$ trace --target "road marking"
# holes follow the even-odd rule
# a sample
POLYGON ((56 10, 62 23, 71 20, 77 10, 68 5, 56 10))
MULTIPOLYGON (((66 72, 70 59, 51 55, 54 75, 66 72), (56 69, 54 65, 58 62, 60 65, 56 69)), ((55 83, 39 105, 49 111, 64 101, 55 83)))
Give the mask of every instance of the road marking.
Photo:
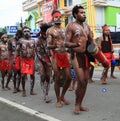
POLYGON ((31 115, 36 116, 43 119, 50 121, 63 121, 58 119, 57 119, 46 114, 42 113, 39 112, 24 106, 11 101, 4 98, 1 98, 0 96, 0 101, 14 107, 23 111, 31 115))

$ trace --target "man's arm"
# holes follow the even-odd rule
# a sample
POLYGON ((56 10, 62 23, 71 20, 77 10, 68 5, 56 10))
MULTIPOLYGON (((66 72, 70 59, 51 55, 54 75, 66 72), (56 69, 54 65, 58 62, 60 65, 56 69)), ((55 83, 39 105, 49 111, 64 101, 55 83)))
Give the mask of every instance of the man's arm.
POLYGON ((50 49, 56 49, 57 47, 57 45, 55 44, 53 44, 53 39, 52 34, 49 29, 48 29, 46 33, 47 39, 46 38, 47 44, 47 48, 50 49))
POLYGON ((74 48, 80 46, 80 43, 73 43, 71 42, 72 36, 72 30, 70 26, 71 25, 67 25, 65 33, 65 39, 64 44, 66 48, 74 48))

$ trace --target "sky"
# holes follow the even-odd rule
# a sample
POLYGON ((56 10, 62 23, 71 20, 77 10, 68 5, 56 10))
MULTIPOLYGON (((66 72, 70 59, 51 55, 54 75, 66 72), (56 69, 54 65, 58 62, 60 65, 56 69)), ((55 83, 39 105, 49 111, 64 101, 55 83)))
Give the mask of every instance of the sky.
POLYGON ((15 24, 18 22, 20 23, 21 21, 21 17, 23 21, 24 22, 27 17, 28 13, 27 12, 23 12, 22 7, 22 1, 24 0, 0 0, 0 27, 11 26, 17 25, 15 24))

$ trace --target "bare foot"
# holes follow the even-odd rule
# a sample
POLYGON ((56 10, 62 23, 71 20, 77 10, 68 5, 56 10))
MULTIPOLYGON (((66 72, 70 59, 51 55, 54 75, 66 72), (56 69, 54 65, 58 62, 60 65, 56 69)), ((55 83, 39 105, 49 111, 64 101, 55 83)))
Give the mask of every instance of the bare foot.
POLYGON ((20 90, 18 87, 17 92, 21 92, 21 88, 20 90))
POLYGON ((13 93, 17 93, 17 89, 15 88, 13 92, 13 93))
POLYGON ((7 86, 5 87, 7 90, 11 90, 11 88, 7 86))
POLYGON ((57 108, 61 108, 62 106, 61 102, 57 102, 56 105, 57 108))
POLYGON ((4 91, 7 91, 8 89, 4 87, 2 87, 3 92, 4 91))
POLYGON ((26 97, 26 91, 23 91, 22 96, 25 97, 26 97))
POLYGON ((105 79, 101 79, 101 84, 103 84, 103 85, 107 84, 107 80, 105 79))
POLYGON ((79 113, 80 115, 80 110, 79 105, 75 105, 74 112, 74 114, 78 115, 79 113))
POLYGON ((86 107, 84 107, 80 106, 80 111, 84 111, 88 112, 90 110, 86 107))
POLYGON ((31 90, 30 95, 36 95, 38 94, 34 92, 32 91, 31 90))
POLYGON ((45 102, 48 103, 49 103, 53 100, 48 97, 50 96, 46 96, 45 98, 45 102))
POLYGON ((93 83, 95 82, 91 79, 89 79, 89 83, 93 83))
POLYGON ((69 101, 64 98, 62 98, 61 101, 63 101, 65 105, 69 105, 71 103, 69 101))
POLYGON ((113 75, 111 75, 111 78, 116 79, 118 78, 113 75))

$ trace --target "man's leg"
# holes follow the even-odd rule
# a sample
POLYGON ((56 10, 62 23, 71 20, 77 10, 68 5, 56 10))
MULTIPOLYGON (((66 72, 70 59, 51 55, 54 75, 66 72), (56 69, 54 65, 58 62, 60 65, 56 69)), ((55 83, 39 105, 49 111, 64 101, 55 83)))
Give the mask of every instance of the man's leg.
POLYGON ((109 67, 104 67, 102 74, 101 80, 101 84, 107 84, 107 76, 109 67))
POLYGON ((25 97, 26 95, 25 84, 25 80, 26 74, 22 74, 21 77, 22 75, 22 87, 23 91, 22 96, 25 97))
POLYGON ((14 90, 13 93, 17 93, 16 82, 17 71, 16 70, 12 71, 14 72, 13 79, 14 90))
POLYGON ((55 72, 54 70, 55 78, 54 88, 57 100, 56 108, 57 106, 58 108, 62 107, 62 105, 60 97, 60 90, 59 77, 60 73, 59 70, 56 70, 55 72))
POLYGON ((92 65, 90 65, 89 70, 89 83, 95 82, 92 80, 94 70, 94 66, 92 65))
POLYGON ((116 79, 116 78, 113 73, 114 73, 115 67, 115 65, 111 65, 111 76, 110 74, 111 78, 116 79))
POLYGON ((76 94, 75 107, 74 112, 75 114, 79 114, 81 109, 83 111, 88 111, 88 109, 82 106, 82 102, 85 95, 88 81, 88 71, 87 70, 85 71, 81 68, 82 69, 78 69, 77 72, 77 78, 78 76, 77 83, 77 87, 75 92, 76 94))
POLYGON ((64 97, 66 92, 70 85, 71 81, 70 69, 69 68, 65 68, 64 70, 66 78, 65 81, 65 83, 64 83, 61 95, 61 101, 62 101, 67 105, 71 103, 69 101, 64 98, 66 97, 64 97))
POLYGON ((3 91, 4 89, 5 91, 4 81, 5 75, 5 71, 1 71, 2 80, 1 81, 3 91))
POLYGON ((17 86, 17 92, 20 92, 21 91, 20 87, 21 79, 21 74, 20 70, 17 70, 18 79, 17 86))
POLYGON ((6 84, 5 88, 9 89, 8 90, 12 89, 8 86, 10 81, 10 80, 12 77, 12 70, 9 70, 7 71, 8 73, 7 77, 8 75, 6 84))
POLYGON ((35 95, 37 94, 33 91, 35 82, 35 75, 33 74, 31 75, 30 76, 31 80, 31 84, 30 93, 31 95, 35 95))

